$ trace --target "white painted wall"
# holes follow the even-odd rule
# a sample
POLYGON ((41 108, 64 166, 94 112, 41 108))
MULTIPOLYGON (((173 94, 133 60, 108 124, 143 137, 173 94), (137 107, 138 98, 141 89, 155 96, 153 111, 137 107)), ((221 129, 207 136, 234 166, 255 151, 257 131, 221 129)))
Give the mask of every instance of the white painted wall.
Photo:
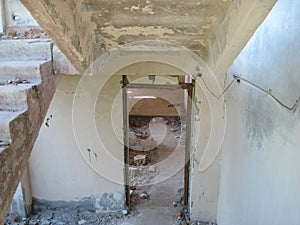
MULTIPOLYGON (((80 152, 73 133, 72 118, 72 109, 73 99, 80 76, 72 76, 61 76, 56 92, 49 109, 46 118, 34 147, 29 163, 30 167, 30 173, 32 185, 32 193, 35 198, 47 200, 74 200, 86 197, 94 196, 96 197, 105 193, 119 193, 122 200, 124 193, 124 185, 114 183, 94 172, 84 160, 80 152), (47 121, 48 127, 45 125, 47 121)), ((115 79, 111 79, 111 86, 115 86, 115 88, 111 88, 107 95, 102 97, 106 98, 108 102, 111 102, 110 95, 114 98, 114 93, 118 93, 118 89, 120 77, 115 76, 115 79)), ((110 124, 110 117, 103 113, 102 115, 96 114, 96 120, 100 125, 109 121, 110 124)), ((118 153, 117 157, 122 158, 123 154, 123 147, 117 142, 112 149, 114 153, 118 153)), ((124 171, 114 170, 108 166, 106 169, 118 176, 124 171)), ((113 132, 106 125, 98 128, 104 130, 108 133, 113 132)), ((91 140, 91 146, 98 140, 91 140)), ((82 130, 82 135, 85 135, 85 130, 82 130)), ((101 161, 101 155, 99 155, 99 164, 101 161)), ((82 114, 83 119, 88 115, 82 114)), ((107 110, 105 109, 98 109, 99 111, 107 110)))
POLYGON ((5 24, 5 20, 4 5, 4 1, 2 0, 0 0, 0 33, 3 33, 4 32, 5 24))
MULTIPOLYGON (((202 155, 206 145, 209 138, 209 131, 211 127, 211 117, 205 115, 209 115, 210 109, 209 111, 208 103, 203 92, 196 86, 195 93, 195 102, 197 107, 194 107, 193 114, 194 119, 193 124, 193 128, 200 127, 200 140, 195 140, 195 136, 199 136, 194 134, 192 139, 194 143, 194 147, 193 148, 196 154, 192 154, 191 161, 191 172, 190 177, 191 181, 190 188, 190 215, 192 219, 196 219, 200 218, 204 221, 214 221, 216 217, 217 193, 211 194, 214 196, 208 196, 215 191, 211 188, 217 186, 214 182, 214 173, 209 180, 209 173, 199 173, 199 167, 200 159, 202 155), (210 205, 206 200, 211 199, 210 205)), ((213 170, 213 173, 216 171, 218 170, 213 170)))
MULTIPOLYGON (((300 153, 299 149, 300 143, 300 114, 299 109, 294 113, 284 108, 264 93, 241 81, 240 85, 236 83, 229 92, 226 98, 227 106, 227 130, 221 160, 221 175, 218 210, 218 225, 280 225, 284 224, 295 225, 300 225, 300 153)), ((264 23, 257 31, 230 69, 230 74, 236 74, 252 81, 267 90, 271 89, 273 94, 286 105, 293 105, 300 94, 299 64, 300 60, 300 44, 299 40, 300 30, 299 22, 300 18, 300 1, 296 0, 287 1, 279 0, 264 23)))
MULTIPOLYGON (((120 82, 122 78, 121 75, 115 75, 110 78, 102 88, 95 103, 95 108, 92 106, 87 109, 95 116, 92 119, 96 128, 97 133, 103 142, 102 148, 97 144, 98 140, 93 137, 89 136, 89 130, 85 129, 85 124, 89 119, 90 114, 86 114, 85 109, 78 113, 81 117, 80 121, 76 121, 81 136, 86 140, 88 144, 85 149, 79 149, 82 147, 74 135, 73 130, 73 104, 75 94, 88 101, 89 97, 84 95, 80 90, 76 90, 82 77, 75 75, 61 75, 58 84, 56 92, 50 106, 31 155, 29 164, 32 187, 32 196, 38 199, 50 201, 64 201, 78 200, 88 197, 98 197, 105 193, 115 193, 120 196, 120 200, 124 201, 124 179, 123 175, 124 169, 124 161, 122 140, 123 134, 122 103, 121 86, 120 82), (89 147, 91 150, 92 162, 87 162, 82 156, 89 147), (94 171, 94 167, 102 169, 102 175, 94 171), (118 164, 114 164, 114 160, 118 161, 118 164), (97 153, 97 160, 94 154, 97 153)), ((141 76, 130 76, 130 81, 139 83, 150 84, 152 83, 147 76, 141 79, 141 76)), ((87 81, 84 88, 93 92, 99 92, 98 84, 87 81)), ((177 78, 161 79, 157 78, 156 84, 177 83, 177 78)))
MULTIPOLYGON (((124 199, 123 170, 122 119, 122 102, 119 95, 121 76, 126 71, 131 75, 127 78, 134 83, 153 84, 147 76, 142 79, 139 73, 134 71, 150 74, 167 75, 165 74, 182 75, 182 71, 171 64, 176 65, 188 74, 195 74, 195 66, 201 65, 187 53, 166 55, 162 54, 154 57, 163 62, 172 62, 168 67, 166 63, 149 63, 149 60, 136 65, 132 64, 116 73, 104 87, 92 77, 84 77, 84 81, 79 83, 80 76, 62 76, 59 82, 57 90, 46 117, 45 121, 49 127, 44 124, 40 131, 38 139, 34 147, 30 161, 30 174, 32 182, 32 193, 35 198, 47 200, 74 200, 92 196, 96 197, 108 192, 117 193, 119 197, 124 199), (97 138, 90 131, 96 128, 98 137, 102 139, 104 145, 99 145, 97 138), (75 127, 72 121, 72 107, 76 109, 75 127), (87 148, 92 149, 92 159, 90 163, 87 148), (74 126, 79 136, 75 138, 73 131, 74 126), (75 94, 76 86, 80 91, 75 94), (94 152, 98 154, 98 159, 94 156, 94 152), (78 102, 73 102, 75 95, 78 102)), ((219 173, 219 159, 213 160, 218 146, 219 139, 222 138, 222 133, 219 129, 224 120, 224 104, 222 99, 217 100, 211 96, 203 84, 196 81, 196 106, 194 106, 193 127, 194 128, 191 161, 191 175, 190 206, 192 218, 207 221, 216 221, 217 209, 219 173), (212 142, 211 136, 215 138, 212 142)), ((110 65, 106 71, 119 69, 120 65, 136 60, 135 54, 119 54, 111 53, 110 58, 116 57, 115 61, 105 61, 110 65)), ((203 70, 204 78, 212 90, 218 93, 217 82, 204 66, 203 70)), ((178 83, 175 77, 171 78, 157 77, 155 83, 164 84, 178 83)), ((145 56, 149 57, 146 51, 145 56)))
POLYGON ((5 4, 5 9, 6 25, 7 27, 16 26, 39 26, 38 24, 32 16, 30 12, 24 7, 20 0, 3 0, 5 4))

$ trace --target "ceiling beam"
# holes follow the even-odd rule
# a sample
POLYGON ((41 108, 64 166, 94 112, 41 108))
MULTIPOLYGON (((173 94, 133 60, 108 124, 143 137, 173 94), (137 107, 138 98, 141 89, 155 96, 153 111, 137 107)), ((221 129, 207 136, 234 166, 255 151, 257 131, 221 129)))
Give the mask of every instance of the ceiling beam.
POLYGON ((59 5, 63 4, 63 1, 57 0, 48 1, 42 0, 20 0, 23 4, 30 12, 35 19, 43 29, 52 39, 58 47, 66 56, 73 64, 78 71, 82 73, 87 67, 85 58, 84 58, 80 48, 80 41, 77 41, 78 45, 76 45, 76 39, 80 40, 79 39, 74 32, 74 29, 69 29, 75 27, 75 21, 69 20, 65 23, 66 18, 65 17, 73 14, 72 10, 69 5, 66 4, 64 7, 56 7, 59 5), (65 10, 63 13, 62 9, 65 10))

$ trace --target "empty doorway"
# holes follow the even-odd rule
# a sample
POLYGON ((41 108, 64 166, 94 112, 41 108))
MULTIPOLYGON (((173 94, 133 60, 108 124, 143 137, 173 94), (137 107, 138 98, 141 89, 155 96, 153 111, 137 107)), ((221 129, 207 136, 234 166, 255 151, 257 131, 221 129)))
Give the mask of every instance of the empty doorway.
POLYGON ((164 221, 164 224, 173 224, 173 220, 183 215, 178 215, 182 208, 188 205, 190 154, 190 138, 191 126, 190 121, 192 105, 193 86, 193 82, 179 82, 178 85, 130 84, 124 75, 123 82, 124 86, 123 91, 124 121, 125 163, 125 171, 127 204, 129 208, 135 210, 146 217, 158 216, 161 217, 160 222, 164 221))

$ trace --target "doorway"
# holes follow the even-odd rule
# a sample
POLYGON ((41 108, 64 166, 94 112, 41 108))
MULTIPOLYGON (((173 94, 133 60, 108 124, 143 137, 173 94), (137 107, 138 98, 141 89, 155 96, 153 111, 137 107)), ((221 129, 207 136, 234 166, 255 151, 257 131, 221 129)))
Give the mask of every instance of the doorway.
POLYGON ((165 220, 165 224, 172 224, 172 220, 184 216, 180 214, 181 208, 187 209, 189 193, 190 159, 191 123, 192 100, 194 85, 193 80, 186 79, 187 76, 178 76, 178 85, 142 84, 130 84, 126 76, 123 76, 123 109, 125 154, 125 176, 126 202, 129 209, 140 212, 149 217, 154 216, 158 212, 162 212, 160 222, 165 220))

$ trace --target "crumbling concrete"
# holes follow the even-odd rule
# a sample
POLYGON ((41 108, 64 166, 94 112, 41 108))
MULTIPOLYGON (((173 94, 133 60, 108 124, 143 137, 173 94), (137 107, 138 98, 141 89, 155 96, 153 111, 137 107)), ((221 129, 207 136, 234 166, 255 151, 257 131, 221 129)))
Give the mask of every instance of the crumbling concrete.
MULTIPOLYGON (((10 83, 0 86, 0 89, 5 91, 1 95, 0 113, 1 123, 0 140, 7 142, 7 146, 1 147, 0 156, 0 174, 2 189, 0 196, 0 223, 3 224, 13 195, 22 176, 31 152, 34 142, 37 137, 41 125, 55 90, 55 86, 52 63, 51 48, 51 42, 39 42, 36 44, 24 41, 0 41, 1 49, 0 59, 3 61, 10 61, 15 60, 19 61, 34 60, 36 63, 33 68, 38 68, 40 78, 35 82, 31 84, 10 83), (40 55, 38 49, 42 50, 40 55)), ((5 74, 7 70, 5 68, 3 72, 5 74)), ((13 73, 12 77, 16 76, 13 73)))
POLYGON ((37 21, 50 36, 79 72, 83 72, 96 59, 105 51, 134 41, 149 40, 162 40, 177 43, 188 48, 210 63, 213 68, 224 73, 255 30, 263 20, 277 0, 258 1, 238 0, 229 1, 207 0, 183 2, 178 0, 158 2, 130 0, 125 2, 116 3, 103 1, 83 0, 79 1, 41 0, 21 0, 37 21), (245 15, 249 18, 244 20, 245 15))

